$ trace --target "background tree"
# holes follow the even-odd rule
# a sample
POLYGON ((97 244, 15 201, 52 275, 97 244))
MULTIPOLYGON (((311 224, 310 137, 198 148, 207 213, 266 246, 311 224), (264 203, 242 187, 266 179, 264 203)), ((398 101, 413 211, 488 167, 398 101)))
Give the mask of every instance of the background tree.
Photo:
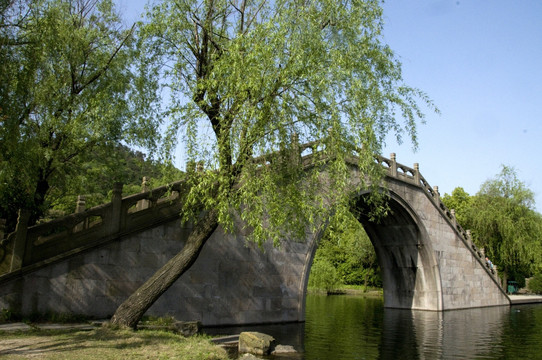
POLYGON ((339 284, 339 280, 336 269, 330 261, 324 257, 318 256, 314 258, 309 279, 308 286, 320 290, 324 290, 328 292, 334 290, 339 284))
MULTIPOLYGON (((333 217, 320 243, 316 252, 314 262, 328 262, 333 269, 333 272, 329 272, 329 276, 337 278, 334 283, 330 280, 334 285, 340 284, 345 285, 360 285, 377 287, 381 286, 380 272, 374 247, 359 221, 351 214, 343 219, 333 217)), ((326 277, 326 272, 316 275, 317 279, 322 279, 326 277)), ((311 268, 310 282, 313 276, 313 272, 317 269, 311 268)), ((318 285, 314 282, 314 286, 318 285)))
POLYGON ((136 91, 145 88, 145 82, 134 77, 131 68, 133 53, 131 47, 133 29, 125 29, 115 11, 111 0, 10 0, 1 2, 0 48, 0 217, 7 217, 9 227, 13 229, 17 210, 26 209, 31 212, 31 222, 35 222, 44 212, 52 200, 52 183, 56 194, 63 194, 68 182, 85 171, 84 163, 102 154, 107 157, 121 140, 142 145, 154 144, 156 123, 136 114, 144 106, 144 98, 140 96, 137 104, 128 101, 136 91))
POLYGON ((189 177, 190 190, 183 201, 185 220, 197 219, 201 211, 206 211, 182 251, 170 261, 119 307, 112 319, 113 324, 134 327, 147 308, 192 264, 204 243, 220 223, 225 230, 233 230, 236 216, 251 231, 250 239, 259 243, 269 240, 279 245, 281 238, 302 239, 306 230, 325 222, 331 212, 344 214, 349 210, 347 185, 350 176, 345 161, 354 147, 360 150, 359 165, 365 175, 363 185, 377 185, 381 170, 373 161, 373 154, 379 153, 387 133, 394 132, 399 139, 405 134, 416 143, 416 121, 424 117, 416 102, 420 99, 432 108, 424 93, 403 84, 400 64, 389 47, 382 40, 382 10, 377 0, 266 1, 262 0, 166 0, 150 9, 147 23, 141 27, 139 46, 146 71, 169 90, 171 98, 165 110, 170 120, 168 150, 172 148, 180 135, 189 160, 203 161, 209 171, 189 177), (294 136, 301 142, 319 140, 321 152, 313 157, 313 168, 303 170, 302 165, 289 155, 295 152, 296 144, 291 141, 294 136), (265 166, 252 158, 282 149, 282 154, 265 158, 265 166), (319 177, 323 168, 327 170, 324 192, 319 177))
POLYGON ((499 273, 503 278, 505 286, 510 275, 520 286, 524 286, 524 279, 540 269, 542 265, 542 216, 534 210, 534 194, 523 182, 519 180, 514 169, 504 165, 501 171, 495 178, 488 180, 481 185, 480 190, 475 196, 470 197, 460 188, 456 188, 451 196, 445 195, 443 200, 447 207, 459 209, 456 213, 460 223, 464 228, 471 229, 474 242, 480 247, 484 248, 486 254, 494 264, 498 266, 499 273))
POLYGON ((457 221, 465 229, 472 229, 471 213, 472 201, 472 197, 461 187, 457 187, 453 190, 451 195, 445 194, 442 198, 443 203, 447 206, 448 209, 454 209, 457 221))
POLYGON ((472 211, 472 216, 474 235, 479 245, 485 248, 486 253, 499 268, 505 282, 510 274, 522 287, 524 284, 524 277, 532 274, 534 267, 542 264, 542 216, 534 210, 534 194, 517 177, 515 170, 503 165, 501 172, 496 177, 485 182, 473 200, 472 211))

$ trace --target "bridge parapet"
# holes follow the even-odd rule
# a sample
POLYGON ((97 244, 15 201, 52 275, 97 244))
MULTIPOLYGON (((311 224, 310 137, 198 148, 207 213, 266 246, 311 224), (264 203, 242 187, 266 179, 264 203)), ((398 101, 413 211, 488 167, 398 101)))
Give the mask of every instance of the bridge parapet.
POLYGON ((396 154, 392 153, 389 159, 381 156, 375 156, 375 162, 379 164, 388 171, 388 176, 413 185, 420 187, 446 219, 452 224, 456 232, 466 241, 472 243, 472 240, 468 232, 464 230, 458 222, 455 216, 455 211, 452 209, 448 209, 441 200, 438 186, 431 187, 425 178, 421 174, 419 168, 419 164, 415 163, 413 169, 407 166, 396 162, 396 154))
MULTIPOLYGON (((396 161, 396 154, 391 152, 390 159, 380 155, 374 155, 374 161, 381 166, 387 171, 387 176, 421 188, 426 195, 433 203, 446 220, 451 224, 455 231, 460 237, 469 249, 478 255, 479 260, 481 261, 482 255, 473 242, 469 231, 465 229, 458 223, 453 209, 448 209, 442 201, 438 190, 438 186, 431 187, 428 181, 421 175, 418 163, 414 163, 412 168, 396 161)), ((303 163, 308 165, 311 159, 316 153, 320 151, 323 145, 322 141, 317 140, 308 143, 292 146, 299 152, 299 156, 303 155, 303 163)), ((362 152, 360 149, 352 148, 352 158, 348 159, 352 165, 356 165, 362 152)), ((297 136, 294 135, 292 142, 297 141, 297 136)), ((264 161, 265 157, 261 157, 259 161, 264 161)))
POLYGON ((24 238, 17 237, 17 232, 10 233, 6 238, 1 241, 2 259, 0 259, 0 274, 17 271, 23 268, 35 268, 66 257, 85 249, 107 242, 119 237, 151 227, 178 217, 180 212, 179 192, 184 191, 185 181, 178 181, 171 184, 122 198, 122 184, 115 184, 112 201, 92 208, 82 210, 81 198, 78 199, 80 211, 61 218, 29 227, 24 238), (18 248, 15 243, 20 241, 24 242, 18 248), (9 256, 10 249, 13 254, 9 256))

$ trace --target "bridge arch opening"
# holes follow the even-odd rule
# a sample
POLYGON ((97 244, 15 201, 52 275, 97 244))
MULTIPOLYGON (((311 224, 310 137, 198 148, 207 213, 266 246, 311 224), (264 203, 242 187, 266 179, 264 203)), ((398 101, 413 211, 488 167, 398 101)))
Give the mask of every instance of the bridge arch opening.
MULTIPOLYGON (((381 272, 384 296, 384 306, 390 308, 416 309, 437 311, 442 309, 441 281, 436 258, 424 226, 416 214, 402 198, 391 191, 388 205, 390 210, 388 215, 376 221, 371 221, 368 216, 367 194, 361 194, 355 198, 353 212, 357 219, 362 225, 374 247, 381 272)), ((312 253, 306 269, 307 278, 305 282, 305 293, 308 281, 308 277, 319 239, 323 235, 323 231, 318 237, 312 247, 312 253)))

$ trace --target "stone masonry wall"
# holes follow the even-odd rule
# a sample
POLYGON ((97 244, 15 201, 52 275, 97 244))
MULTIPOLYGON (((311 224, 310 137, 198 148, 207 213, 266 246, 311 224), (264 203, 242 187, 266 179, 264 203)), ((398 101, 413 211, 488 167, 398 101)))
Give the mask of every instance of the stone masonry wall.
MULTIPOLYGON (((171 315, 180 320, 196 320, 208 325, 302 321, 303 292, 302 275, 308 245, 288 242, 279 250, 267 245, 262 249, 250 244, 245 244, 242 236, 225 236, 218 231, 208 241, 195 264, 150 308, 146 314, 160 316, 171 315)), ((61 313, 82 314, 99 318, 106 318, 112 315, 120 303, 177 252, 183 247, 183 238, 190 230, 182 227, 176 220, 167 224, 137 234, 81 254, 4 283, 0 285, 0 308, 10 308, 25 315, 36 313, 61 313)))
POLYGON ((508 297, 503 292, 498 285, 496 275, 492 275, 486 271, 483 264, 479 262, 475 255, 465 244, 454 230, 452 226, 441 214, 435 206, 424 193, 417 188, 395 182, 390 180, 390 188, 405 200, 412 208, 420 219, 428 234, 436 257, 439 269, 442 295, 442 310, 492 306, 510 304, 508 297))

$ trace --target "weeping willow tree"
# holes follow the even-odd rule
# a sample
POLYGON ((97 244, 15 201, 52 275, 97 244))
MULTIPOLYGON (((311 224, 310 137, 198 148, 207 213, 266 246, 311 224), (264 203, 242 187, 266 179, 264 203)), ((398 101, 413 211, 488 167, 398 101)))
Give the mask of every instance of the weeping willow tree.
POLYGON ((482 184, 480 190, 470 201, 470 207, 468 211, 469 224, 472 228, 474 239, 478 245, 485 248, 486 255, 498 266, 499 272, 503 277, 505 285, 509 275, 513 276, 522 283, 524 278, 541 269, 542 265, 542 216, 535 209, 534 194, 523 182, 519 180, 514 169, 507 166, 503 166, 500 174, 482 184))
POLYGON ((187 191, 183 196, 185 221, 198 221, 183 249, 118 308, 112 319, 113 324, 134 327, 148 307, 193 263, 205 242, 220 224, 228 232, 239 226, 250 232, 249 239, 258 243, 271 240, 277 246, 283 238, 303 239, 306 229, 313 230, 328 219, 331 213, 347 212, 349 172, 345 161, 355 147, 358 151, 360 168, 364 175, 360 187, 378 183, 382 171, 373 163, 373 155, 380 152, 385 136, 392 131, 400 142, 405 135, 416 145, 416 125, 425 118, 419 104, 435 109, 424 93, 403 83, 400 63, 382 38, 382 8, 377 0, 275 0, 166 0, 148 9, 147 20, 139 29, 140 70, 161 84, 171 96, 163 111, 170 119, 165 150, 169 155, 176 144, 184 147, 189 161, 205 163, 206 172, 188 172, 187 191), (313 157, 312 165, 309 169, 296 159, 296 144, 291 138, 297 138, 300 143, 319 141, 319 153, 313 157), (324 168, 327 174, 324 186, 320 175, 324 168))

